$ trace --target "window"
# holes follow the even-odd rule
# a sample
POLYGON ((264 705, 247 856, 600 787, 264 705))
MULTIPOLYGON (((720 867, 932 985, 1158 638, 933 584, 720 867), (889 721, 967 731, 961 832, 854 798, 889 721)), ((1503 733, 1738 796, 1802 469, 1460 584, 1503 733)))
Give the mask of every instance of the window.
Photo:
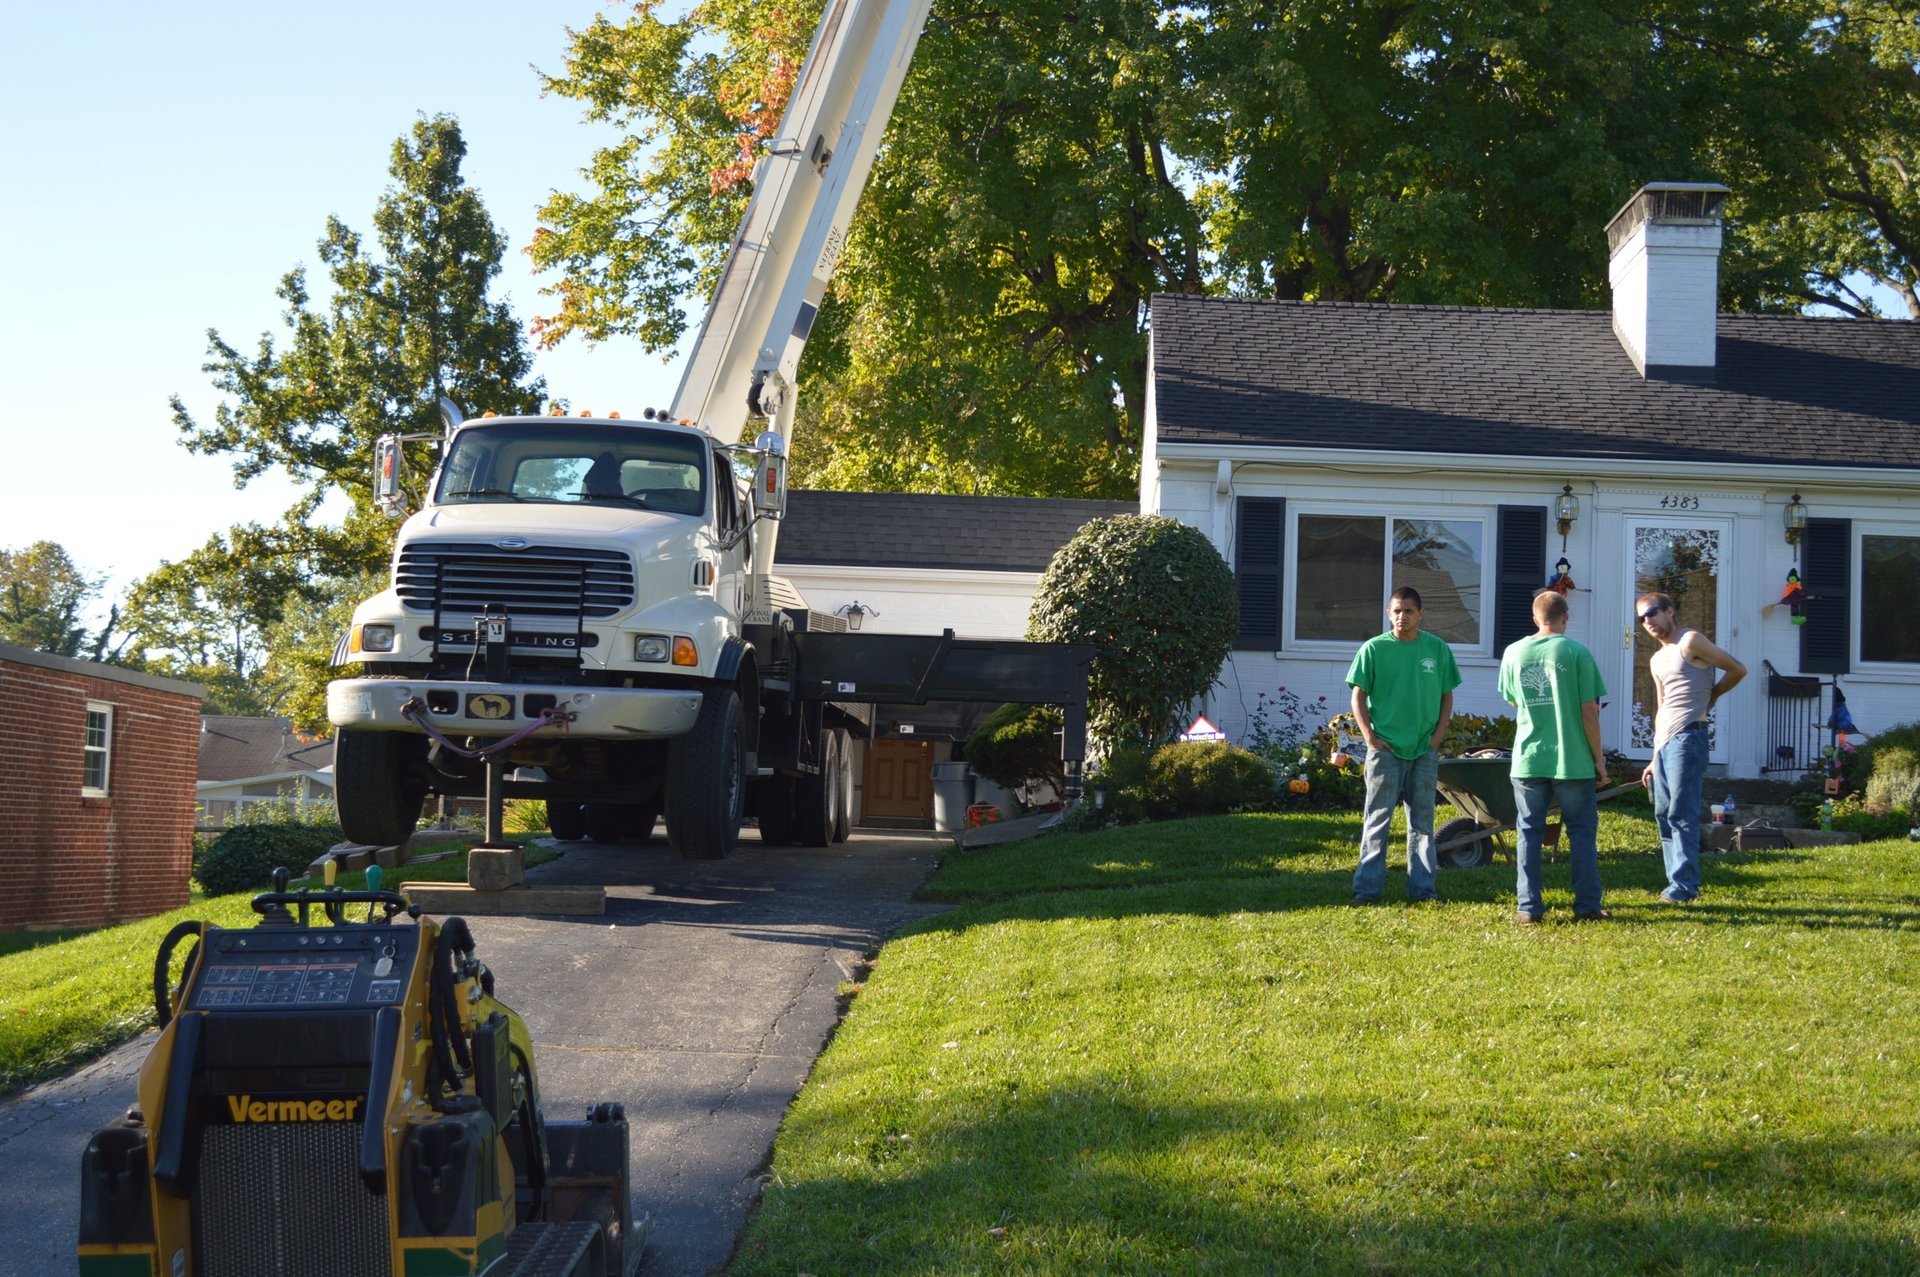
POLYGON ((89 701, 86 706, 86 717, 83 756, 83 794, 104 795, 108 792, 113 714, 112 705, 89 701))
POLYGON ((1425 612, 1422 628, 1451 643, 1477 648, 1489 642, 1484 623, 1487 561, 1485 520, 1473 518, 1321 514, 1300 514, 1295 541, 1293 636, 1297 641, 1360 642, 1382 632, 1387 601, 1393 588, 1407 586, 1419 591, 1425 612))
POLYGON ((1858 596, 1863 602, 1859 612, 1860 658, 1863 662, 1920 663, 1920 537, 1863 533, 1860 539, 1860 588, 1858 596))
POLYGON ((457 432, 444 465, 437 500, 444 504, 489 502, 617 504, 676 515, 700 515, 705 509, 705 464, 701 437, 692 431, 675 428, 525 423, 466 427, 457 432))

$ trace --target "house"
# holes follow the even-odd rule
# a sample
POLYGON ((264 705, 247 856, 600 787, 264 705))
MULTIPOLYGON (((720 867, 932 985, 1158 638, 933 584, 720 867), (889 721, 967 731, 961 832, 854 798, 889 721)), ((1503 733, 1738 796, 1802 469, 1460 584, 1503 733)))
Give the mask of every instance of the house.
POLYGON ((1563 558, 1573 581, 1570 633, 1596 652, 1608 686, 1602 738, 1629 756, 1646 757, 1651 745, 1648 640, 1634 623, 1635 596, 1659 589, 1680 599, 1680 617, 1743 660, 1751 676, 1715 709, 1710 761, 1729 776, 1800 772, 1817 759, 1836 679, 1864 731, 1920 718, 1920 324, 1715 313, 1724 186, 1655 183, 1637 192, 1609 225, 1611 312, 1154 298, 1141 508, 1185 520, 1211 537, 1238 575, 1243 628, 1208 710, 1215 723, 1241 738, 1262 692, 1281 687, 1345 704, 1344 674, 1357 644, 1381 630, 1388 593, 1402 583, 1422 591, 1427 627, 1452 643, 1464 678, 1455 707, 1479 714, 1510 713, 1495 691, 1499 655, 1530 629, 1529 602, 1563 558), (1781 602, 1791 571, 1797 571, 1807 600, 1798 610, 1781 602))
POLYGON ((258 803, 286 803, 303 808, 314 803, 333 802, 332 744, 329 738, 306 738, 294 732, 288 719, 276 717, 207 716, 202 718, 198 778, 195 788, 197 823, 204 828, 217 828, 233 823, 241 807, 258 803))
MULTIPOLYGON (((846 617, 850 628, 901 634, 937 634, 948 629, 968 638, 1023 639, 1033 595, 1051 558, 1080 528, 1093 519, 1138 511, 1134 502, 793 490, 777 544, 778 571, 798 588, 814 611, 846 617)), ((949 760, 991 706, 968 704, 875 706, 873 740, 857 742, 855 813, 865 823, 925 824, 932 819, 931 768, 949 760)))
POLYGON ((195 684, 0 644, 0 697, 13 711, 0 719, 0 817, 13 850, 0 883, 0 930, 93 927, 158 913, 188 904, 193 828, 193 784, 202 688, 195 684))

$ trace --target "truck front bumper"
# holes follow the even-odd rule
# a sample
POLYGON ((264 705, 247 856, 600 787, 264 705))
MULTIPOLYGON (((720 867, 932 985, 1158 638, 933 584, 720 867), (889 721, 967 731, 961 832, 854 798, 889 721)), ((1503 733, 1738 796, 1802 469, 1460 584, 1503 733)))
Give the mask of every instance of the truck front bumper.
POLYGON ((591 688, 567 685, 510 684, 381 678, 335 680, 328 687, 328 719, 336 728, 420 732, 420 725, 403 711, 410 701, 418 700, 427 722, 444 735, 501 737, 516 733, 540 720, 542 710, 550 707, 568 713, 569 722, 551 726, 550 733, 579 737, 618 739, 668 738, 692 730, 704 697, 698 690, 591 688))

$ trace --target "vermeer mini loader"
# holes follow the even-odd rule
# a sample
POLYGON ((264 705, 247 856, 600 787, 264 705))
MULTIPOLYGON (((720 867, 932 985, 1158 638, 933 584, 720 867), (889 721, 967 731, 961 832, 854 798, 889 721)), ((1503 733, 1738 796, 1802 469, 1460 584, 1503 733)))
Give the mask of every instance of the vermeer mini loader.
POLYGON ((253 899, 261 921, 241 931, 188 922, 170 932, 156 958, 153 989, 162 1032, 140 1072, 136 1108, 94 1135, 83 1155, 78 1253, 81 1277, 629 1277, 646 1241, 628 1206, 628 1127, 619 1105, 595 1105, 583 1121, 544 1120, 528 1033, 520 1018, 497 1000, 464 920, 427 921, 394 892, 331 888, 288 893, 283 869, 274 890, 253 899), (169 988, 174 951, 191 937, 179 984, 169 988))

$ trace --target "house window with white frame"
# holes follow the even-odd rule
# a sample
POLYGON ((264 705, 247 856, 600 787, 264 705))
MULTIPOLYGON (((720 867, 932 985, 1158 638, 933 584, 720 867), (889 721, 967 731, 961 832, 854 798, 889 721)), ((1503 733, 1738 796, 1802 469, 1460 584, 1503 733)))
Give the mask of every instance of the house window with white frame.
POLYGON ((83 751, 83 794, 94 796, 107 795, 110 777, 113 707, 109 704, 90 701, 86 703, 85 733, 83 751))
POLYGON ((1920 537, 1866 531, 1859 538, 1859 657, 1862 662, 1920 663, 1920 579, 1920 537))
POLYGON ((1486 606, 1488 565, 1486 520, 1474 517, 1301 512, 1294 529, 1292 638, 1297 642, 1358 643, 1382 632, 1387 598, 1395 587, 1407 586, 1419 591, 1424 609, 1422 628, 1455 645, 1485 648, 1489 643, 1486 606))

